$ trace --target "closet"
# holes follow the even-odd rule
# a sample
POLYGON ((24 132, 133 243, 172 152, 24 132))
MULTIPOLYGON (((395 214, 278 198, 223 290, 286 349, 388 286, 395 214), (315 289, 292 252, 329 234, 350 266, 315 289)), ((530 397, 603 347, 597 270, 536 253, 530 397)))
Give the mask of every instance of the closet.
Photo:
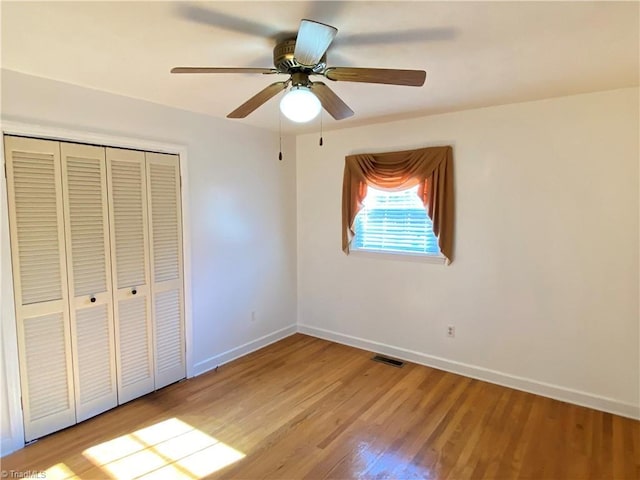
POLYGON ((185 377, 184 309, 179 158, 173 155, 20 137, 4 136, 9 208, 9 216, 25 440, 29 441, 88 418, 185 377))

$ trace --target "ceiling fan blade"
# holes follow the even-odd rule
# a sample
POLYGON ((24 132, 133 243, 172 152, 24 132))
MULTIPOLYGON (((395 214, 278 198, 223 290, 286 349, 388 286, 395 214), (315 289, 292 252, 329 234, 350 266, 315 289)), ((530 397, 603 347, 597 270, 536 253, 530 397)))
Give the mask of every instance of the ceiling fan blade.
POLYGON ((269 74, 278 73, 277 69, 263 68, 229 68, 207 67, 175 67, 171 69, 171 73, 254 73, 269 74))
POLYGON ((421 70, 406 70, 388 69, 366 68, 336 67, 331 67, 324 72, 324 76, 331 80, 338 81, 373 83, 412 86, 422 86, 426 78, 426 72, 421 70))
POLYGON ((329 46, 337 34, 337 28, 310 20, 302 19, 300 25, 296 41, 294 53, 294 57, 298 63, 307 66, 315 66, 321 59, 329 46))
POLYGON ((288 82, 276 82, 266 87, 235 110, 227 115, 227 118, 244 118, 281 91, 286 87, 288 82))
POLYGON ((198 4, 194 2, 180 2, 176 7, 176 13, 188 20, 207 26, 233 32, 237 32, 261 38, 270 37, 277 33, 277 28, 267 22, 263 23, 237 15, 233 15, 211 7, 207 4, 198 4))
POLYGON ((321 82, 314 82, 311 86, 311 90, 319 99, 323 107, 334 119, 339 120, 352 116, 354 113, 327 85, 321 82))

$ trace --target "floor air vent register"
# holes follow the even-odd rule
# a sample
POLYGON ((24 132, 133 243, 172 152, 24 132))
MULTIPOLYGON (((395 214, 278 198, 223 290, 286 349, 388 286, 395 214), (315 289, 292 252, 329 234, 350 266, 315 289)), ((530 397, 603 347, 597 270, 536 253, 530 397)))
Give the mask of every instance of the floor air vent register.
POLYGON ((374 355, 371 360, 382 363, 399 368, 403 367, 405 363, 403 361, 395 359, 382 355, 374 355))

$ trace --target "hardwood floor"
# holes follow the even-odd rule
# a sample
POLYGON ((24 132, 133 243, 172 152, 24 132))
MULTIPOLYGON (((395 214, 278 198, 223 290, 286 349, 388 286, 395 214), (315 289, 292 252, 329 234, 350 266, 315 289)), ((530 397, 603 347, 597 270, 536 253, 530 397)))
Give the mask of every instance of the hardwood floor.
POLYGON ((414 479, 436 478, 467 479, 640 479, 640 422, 412 364, 399 369, 369 360, 372 353, 298 334, 194 379, 171 386, 43 439, 1 460, 3 471, 47 471, 47 479, 74 476, 85 479, 146 477, 151 478, 212 478, 337 479, 370 478, 414 479))

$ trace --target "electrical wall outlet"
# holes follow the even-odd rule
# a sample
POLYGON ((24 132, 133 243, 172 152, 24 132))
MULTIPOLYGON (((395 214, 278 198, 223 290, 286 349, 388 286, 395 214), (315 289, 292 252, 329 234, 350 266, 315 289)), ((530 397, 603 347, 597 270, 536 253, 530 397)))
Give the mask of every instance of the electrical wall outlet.
POLYGON ((451 325, 450 325, 448 326, 447 327, 447 336, 452 338, 455 337, 455 326, 451 325))

